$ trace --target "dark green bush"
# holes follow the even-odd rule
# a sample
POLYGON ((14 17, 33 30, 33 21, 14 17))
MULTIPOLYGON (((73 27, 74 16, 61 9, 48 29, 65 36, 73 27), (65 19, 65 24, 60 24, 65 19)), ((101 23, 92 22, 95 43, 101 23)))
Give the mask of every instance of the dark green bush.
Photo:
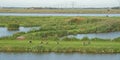
POLYGON ((65 41, 79 41, 81 40, 74 37, 63 37, 62 40, 65 41))
POLYGON ((7 29, 10 30, 19 30, 20 25, 18 24, 8 24, 7 29))

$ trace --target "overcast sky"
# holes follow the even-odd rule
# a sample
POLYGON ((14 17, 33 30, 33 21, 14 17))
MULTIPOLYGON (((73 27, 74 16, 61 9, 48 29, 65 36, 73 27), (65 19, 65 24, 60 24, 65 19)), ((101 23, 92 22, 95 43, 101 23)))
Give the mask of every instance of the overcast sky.
POLYGON ((119 6, 120 4, 119 5, 120 1, 120 0, 0 0, 0 6, 5 7, 72 7, 72 5, 75 7, 108 7, 119 6))

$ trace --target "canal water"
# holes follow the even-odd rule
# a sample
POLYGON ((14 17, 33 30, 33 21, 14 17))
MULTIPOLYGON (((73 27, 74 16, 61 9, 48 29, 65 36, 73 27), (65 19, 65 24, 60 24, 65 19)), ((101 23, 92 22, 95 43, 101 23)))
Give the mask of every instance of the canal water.
POLYGON ((74 37, 80 39, 85 38, 83 37, 88 37, 90 39, 94 38, 107 39, 114 39, 120 37, 120 32, 111 32, 107 33, 96 33, 86 34, 82 34, 70 35, 68 36, 69 38, 74 37))
POLYGON ((87 54, 73 53, 0 53, 0 60, 120 60, 120 54, 87 54))
POLYGON ((51 14, 43 13, 0 13, 0 16, 112 16, 110 17, 115 16, 117 17, 120 16, 120 14, 71 14, 59 13, 49 13, 51 14))
POLYGON ((14 34, 18 32, 27 32, 33 30, 38 30, 40 28, 38 27, 19 27, 19 30, 11 31, 10 31, 5 27, 0 27, 0 37, 9 36, 14 34))

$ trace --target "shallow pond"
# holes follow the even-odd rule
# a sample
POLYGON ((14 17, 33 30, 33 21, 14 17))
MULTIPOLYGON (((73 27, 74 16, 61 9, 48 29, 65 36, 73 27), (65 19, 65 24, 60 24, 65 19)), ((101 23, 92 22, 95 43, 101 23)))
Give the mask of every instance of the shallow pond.
POLYGON ((87 54, 73 53, 0 53, 0 60, 120 60, 120 54, 87 54))
MULTIPOLYGON (((97 33, 87 34, 83 34, 71 35, 67 36, 71 38, 72 37, 73 37, 81 39, 84 37, 87 37, 91 39, 91 38, 95 38, 108 39, 112 39, 120 37, 120 32, 111 32, 107 33, 97 33)), ((5 27, 0 27, 0 37, 9 36, 15 34, 13 33, 22 32, 27 32, 33 30, 33 29, 36 30, 41 29, 38 27, 19 27, 19 30, 15 31, 10 31, 5 27)))
POLYGON ((107 33, 97 33, 87 34, 83 34, 71 35, 68 36, 69 38, 74 37, 80 39, 82 39, 84 37, 88 37, 89 39, 94 38, 107 39, 112 39, 120 37, 120 32, 111 32, 107 33))
POLYGON ((19 27, 19 30, 14 31, 10 31, 5 27, 0 27, 0 37, 9 36, 15 34, 13 33, 22 32, 27 32, 32 30, 35 29, 36 30, 40 28, 38 27, 19 27))
POLYGON ((111 16, 120 16, 120 14, 71 14, 59 13, 49 13, 51 14, 43 13, 0 13, 0 16, 108 16, 106 15, 111 16))

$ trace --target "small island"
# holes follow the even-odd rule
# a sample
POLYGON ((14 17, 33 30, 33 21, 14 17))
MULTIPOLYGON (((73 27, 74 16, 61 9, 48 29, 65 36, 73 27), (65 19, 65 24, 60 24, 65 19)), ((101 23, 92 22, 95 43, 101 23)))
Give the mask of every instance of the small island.
POLYGON ((87 37, 86 36, 80 39, 73 37, 68 37, 69 35, 84 34, 94 33, 96 34, 103 33, 118 32, 120 31, 120 17, 73 17, 61 16, 57 16, 35 17, 25 16, 27 17, 19 16, 15 16, 17 17, 11 16, 0 16, 0 26, 6 27, 6 24, 8 28, 13 29, 13 27, 18 28, 19 26, 30 27, 34 27, 38 26, 41 28, 38 30, 32 30, 28 32, 24 33, 22 32, 16 33, 10 36, 2 37, 0 39, 0 51, 3 52, 60 52, 71 53, 75 52, 84 53, 120 53, 120 47, 119 49, 120 43, 120 37, 115 38, 111 39, 97 38, 91 38, 91 39, 87 37), (15 24, 8 24, 8 22, 9 20, 9 23, 13 23, 15 24), (11 19, 12 17, 12 21, 11 19), (18 38, 19 37, 21 38, 18 38))

